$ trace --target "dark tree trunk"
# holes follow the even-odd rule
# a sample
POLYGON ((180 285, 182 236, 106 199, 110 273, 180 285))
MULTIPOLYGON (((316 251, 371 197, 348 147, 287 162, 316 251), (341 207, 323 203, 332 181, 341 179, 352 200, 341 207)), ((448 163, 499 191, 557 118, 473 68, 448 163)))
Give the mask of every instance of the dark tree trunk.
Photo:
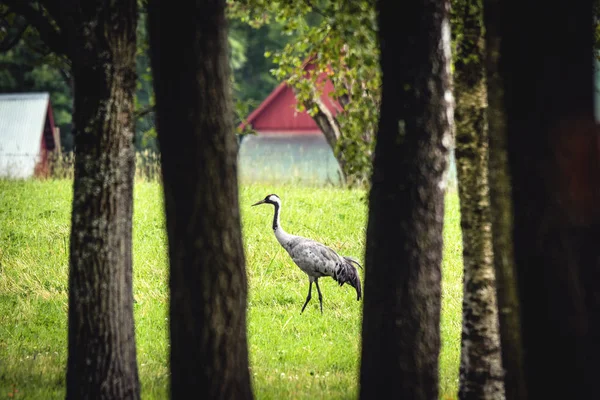
POLYGON ((171 394, 173 399, 194 397, 252 399, 246 331, 247 281, 241 235, 241 223, 238 202, 236 140, 231 119, 230 77, 224 0, 208 0, 182 3, 175 8, 171 2, 156 0, 149 2, 151 53, 156 102, 158 137, 161 150, 170 264, 170 286, 171 394))
POLYGON ((379 0, 378 4, 383 82, 381 116, 375 154, 367 233, 365 293, 360 397, 366 399, 382 398, 435 399, 438 395, 438 360, 440 345, 439 327, 440 317, 440 291, 444 205, 443 177, 447 168, 448 151, 452 141, 450 124, 452 117, 450 82, 450 30, 448 18, 449 1, 441 0, 426 0, 411 3, 392 0, 379 0))
POLYGON ((107 2, 83 2, 75 6, 65 1, 62 8, 72 10, 72 19, 62 29, 69 39, 69 55, 71 59, 75 86, 75 112, 74 116, 76 155, 70 250, 69 299, 69 348, 67 374, 67 398, 131 399, 140 397, 134 334, 132 280, 132 213, 134 165, 134 121, 132 117, 134 109, 137 0, 122 0, 114 4, 107 2))
POLYGON ((457 47, 454 76, 454 92, 456 97, 455 120, 456 145, 455 150, 461 213, 461 221, 463 244, 464 281, 463 290, 463 312, 459 395, 460 399, 504 399, 504 393, 498 324, 493 256, 488 175, 488 138, 486 114, 486 96, 484 58, 483 15, 482 0, 474 2, 458 1, 454 3, 453 13, 456 17, 457 47))
POLYGON ((527 398, 523 361, 523 351, 517 278, 515 269, 512 237, 513 225, 512 186, 508 162, 505 113, 504 108, 504 83, 499 71, 500 47, 501 38, 499 30, 502 17, 499 0, 484 0, 484 17, 486 58, 485 62, 488 106, 487 110, 489 145, 489 177, 494 263, 501 346, 502 362, 504 374, 505 398, 518 400, 527 398))
POLYGON ((592 398, 597 396, 598 377, 600 373, 599 311, 600 209, 599 183, 600 179, 598 135, 594 117, 594 79, 591 49, 593 45, 593 8, 590 0, 577 2, 549 2, 540 7, 533 3, 507 2, 503 21, 500 64, 504 85, 509 161, 513 183, 514 227, 513 237, 516 268, 518 276, 524 351, 524 363, 528 394, 531 399, 558 398, 592 398))

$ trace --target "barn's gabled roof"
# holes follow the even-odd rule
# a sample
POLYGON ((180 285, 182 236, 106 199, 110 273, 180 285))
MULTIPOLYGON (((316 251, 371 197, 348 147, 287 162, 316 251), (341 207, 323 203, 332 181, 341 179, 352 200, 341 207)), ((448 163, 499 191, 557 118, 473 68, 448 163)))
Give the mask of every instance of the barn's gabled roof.
POLYGON ((41 143, 49 109, 49 93, 11 93, 9 94, 0 94, 0 172, 4 175, 8 173, 13 176, 28 176, 33 170, 35 163, 35 158, 40 154, 41 143))
MULTIPOLYGON (((297 111, 297 100, 292 88, 285 82, 281 82, 269 95, 247 118, 247 120, 238 126, 243 129, 248 124, 254 129, 259 132, 274 132, 281 133, 285 132, 296 133, 321 133, 320 129, 311 116, 305 111, 301 112, 297 111)), ((324 84, 321 99, 324 103, 335 116, 342 109, 341 104, 328 95, 334 90, 333 84, 327 77, 324 72, 318 79, 324 84)), ((303 70, 308 71, 314 68, 309 59, 303 64, 303 70)))

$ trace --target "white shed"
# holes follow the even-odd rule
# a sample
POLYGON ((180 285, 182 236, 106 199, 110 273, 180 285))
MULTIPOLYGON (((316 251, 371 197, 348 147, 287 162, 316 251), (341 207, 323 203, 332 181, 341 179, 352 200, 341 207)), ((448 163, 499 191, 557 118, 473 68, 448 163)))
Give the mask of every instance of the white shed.
POLYGON ((0 94, 0 177, 17 178, 29 178, 35 176, 47 176, 49 172, 49 165, 48 160, 49 152, 56 150, 60 151, 60 137, 57 129, 54 124, 49 93, 10 93, 8 94, 0 94))

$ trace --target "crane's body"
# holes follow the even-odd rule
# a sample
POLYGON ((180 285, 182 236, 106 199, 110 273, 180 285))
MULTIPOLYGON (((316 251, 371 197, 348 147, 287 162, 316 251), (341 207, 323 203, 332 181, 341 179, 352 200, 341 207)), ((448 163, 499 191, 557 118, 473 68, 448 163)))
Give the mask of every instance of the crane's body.
POLYGON ((302 313, 311 298, 312 284, 315 283, 318 292, 320 307, 322 314, 322 296, 318 282, 319 277, 330 276, 341 286, 347 283, 356 288, 357 300, 362 298, 361 282, 355 265, 362 268, 356 260, 350 257, 341 256, 327 246, 314 240, 299 236, 290 234, 284 231, 280 224, 279 217, 281 201, 277 195, 272 194, 252 205, 267 204, 272 204, 275 208, 272 227, 278 241, 299 268, 309 276, 309 291, 301 312, 302 313))

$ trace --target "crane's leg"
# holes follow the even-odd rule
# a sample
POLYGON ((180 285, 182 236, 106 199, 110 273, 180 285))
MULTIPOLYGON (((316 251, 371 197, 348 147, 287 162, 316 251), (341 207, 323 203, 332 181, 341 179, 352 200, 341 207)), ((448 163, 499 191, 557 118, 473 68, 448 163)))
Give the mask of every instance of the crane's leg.
POLYGON ((315 281, 316 286, 318 293, 318 298, 319 298, 321 314, 323 314, 322 303, 322 296, 319 285, 318 284, 318 277, 315 281))
POLYGON ((301 313, 302 314, 306 306, 310 300, 311 298, 312 284, 312 280, 309 280, 309 289, 307 297, 305 302, 302 308, 301 313))

